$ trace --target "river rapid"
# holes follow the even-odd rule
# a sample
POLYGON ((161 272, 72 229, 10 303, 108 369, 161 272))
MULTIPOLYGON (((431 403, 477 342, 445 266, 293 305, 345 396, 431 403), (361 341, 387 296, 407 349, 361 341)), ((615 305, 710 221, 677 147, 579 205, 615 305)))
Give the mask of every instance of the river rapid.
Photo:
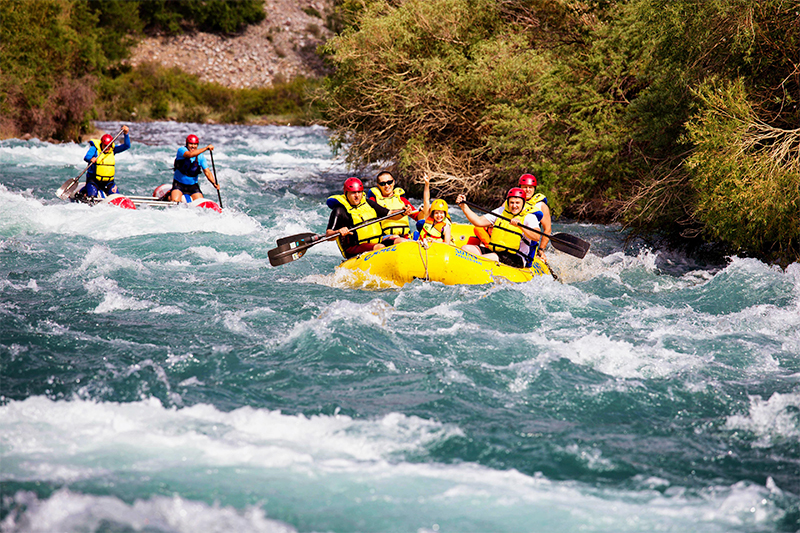
MULTIPOLYGON (((131 125, 132 149, 117 156, 117 183, 123 193, 145 195, 171 179, 172 159, 188 132, 216 146, 213 159, 222 188, 223 214, 189 207, 124 209, 67 203, 53 196, 60 184, 81 172, 86 145, 7 140, 0 142, 0 522, 1 532, 152 532, 586 532, 767 532, 800 530, 800 266, 782 269, 735 256, 720 265, 626 241, 618 227, 556 223, 554 231, 575 234, 593 245, 584 261, 551 250, 549 259, 561 282, 542 277, 523 284, 452 286, 417 281, 400 289, 376 291, 353 287, 335 270, 341 259, 334 243, 319 244, 295 262, 271 268, 266 255, 278 238, 301 232, 323 232, 328 218, 325 197, 339 191, 348 169, 332 155, 323 128, 196 125, 163 122, 131 125)), ((205 194, 216 201, 216 191, 202 179, 205 194)), ((100 122, 99 127, 114 132, 120 124, 100 122)))

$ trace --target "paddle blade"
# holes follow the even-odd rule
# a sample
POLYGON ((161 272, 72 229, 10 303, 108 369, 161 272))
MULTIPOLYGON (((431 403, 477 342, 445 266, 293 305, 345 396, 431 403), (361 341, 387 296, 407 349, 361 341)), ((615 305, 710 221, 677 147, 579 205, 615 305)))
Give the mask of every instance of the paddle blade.
POLYGON ((298 246, 305 243, 311 242, 313 238, 317 237, 317 235, 313 233, 303 233, 294 235, 281 238, 277 240, 277 245, 280 246, 294 242, 298 242, 298 246))
POLYGON ((56 196, 64 200, 69 200, 74 194, 77 187, 79 183, 80 176, 73 178, 71 178, 62 184, 56 192, 56 196))
POLYGON ((289 246, 294 243, 289 243, 271 250, 268 253, 269 262, 273 266, 279 266, 296 260, 302 257, 310 246, 306 245, 301 247, 289 246))
POLYGON ((573 235, 561 233, 550 236, 552 245, 555 249, 573 256, 580 259, 584 258, 590 247, 590 243, 573 235))

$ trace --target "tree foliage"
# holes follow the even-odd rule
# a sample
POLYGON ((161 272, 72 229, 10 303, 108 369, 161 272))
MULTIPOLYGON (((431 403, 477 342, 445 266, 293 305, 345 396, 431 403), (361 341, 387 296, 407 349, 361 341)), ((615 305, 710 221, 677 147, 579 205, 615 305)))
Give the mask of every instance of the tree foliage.
MULTIPOLYGON (((0 114, 5 117, 4 128, 39 132, 43 137, 72 138, 87 126, 87 113, 91 110, 94 100, 93 86, 95 82, 94 74, 106 61, 95 39, 80 30, 80 15, 75 2, 54 0, 38 0, 30 2, 19 0, 0 1, 0 114)), ((87 14, 90 22, 95 23, 93 15, 87 14)))
POLYGON ((197 76, 188 74, 176 68, 168 68, 155 64, 144 64, 113 77, 104 77, 98 87, 99 102, 97 108, 99 118, 106 120, 174 120, 186 122, 204 122, 210 119, 216 122, 233 123, 243 123, 255 116, 266 117, 278 122, 301 123, 316 112, 310 103, 311 94, 321 83, 317 80, 311 80, 301 77, 266 88, 231 89, 216 83, 201 82, 197 76))
POLYGON ((796 177, 797 151, 775 159, 756 146, 788 143, 800 119, 796 101, 800 96, 800 21, 796 3, 783 0, 548 0, 339 0, 339 18, 346 26, 324 49, 335 70, 322 99, 328 123, 339 146, 347 146, 349 161, 356 166, 395 165, 413 182, 428 172, 445 194, 467 189, 492 196, 512 184, 521 171, 533 171, 543 182, 558 212, 601 220, 622 220, 633 226, 675 235, 718 239, 746 253, 796 253, 796 198, 791 188, 796 177), (729 176, 747 176, 753 191, 773 203, 747 232, 738 231, 741 213, 715 210, 714 205, 732 206, 744 200, 729 176), (712 86, 729 96, 724 103, 712 97, 712 86), (725 105, 743 112, 725 111, 738 119, 722 120, 725 105), (755 132, 767 132, 761 141, 748 145, 755 132))
POLYGON ((172 83, 180 74, 171 77, 149 67, 143 68, 139 79, 121 64, 145 29, 161 29, 160 20, 167 26, 174 22, 176 31, 197 30, 231 33, 264 19, 263 1, 259 0, 213 0, 168 2, 156 0, 0 0, 0 137, 29 133, 45 139, 76 140, 90 128, 90 119, 100 114, 136 118, 128 108, 142 107, 141 119, 175 117, 176 106, 178 116, 197 119, 211 113, 230 121, 241 121, 249 114, 265 111, 275 115, 305 113, 305 80, 280 85, 272 91, 246 90, 237 92, 212 84, 201 84, 194 78, 184 76, 184 83, 172 83), (140 99, 132 105, 123 86, 127 83, 138 88, 134 93, 140 99), (119 104, 119 110, 110 111, 114 104, 119 104))

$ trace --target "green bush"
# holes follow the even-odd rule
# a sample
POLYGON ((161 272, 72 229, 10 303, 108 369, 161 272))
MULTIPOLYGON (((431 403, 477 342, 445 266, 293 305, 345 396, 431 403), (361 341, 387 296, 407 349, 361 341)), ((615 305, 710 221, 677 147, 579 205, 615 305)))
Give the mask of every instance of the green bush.
POLYGON ((116 78, 104 78, 99 87, 99 116, 106 120, 154 120, 171 119, 183 121, 202 122, 208 119, 229 123, 244 123, 257 116, 269 116, 296 124, 309 123, 315 119, 315 107, 311 102, 314 88, 321 82, 300 77, 288 82, 269 88, 231 89, 216 83, 204 83, 195 75, 189 75, 176 68, 169 69, 156 64, 142 64, 136 68, 118 74, 116 78))
POLYGON ((0 4, 0 114, 4 115, 13 133, 29 133, 44 138, 73 139, 86 129, 94 101, 93 85, 100 68, 107 62, 102 50, 91 31, 85 31, 85 26, 93 27, 97 18, 90 13, 82 12, 80 3, 67 0, 39 0, 32 2, 17 0, 7 0, 0 4))
POLYGON ((695 148, 687 163, 691 176, 691 184, 696 192, 695 215, 704 222, 708 238, 729 243, 735 251, 780 259, 797 255, 800 229, 797 223, 800 213, 800 166, 796 157, 791 156, 800 148, 800 135, 775 129, 758 120, 748 100, 743 81, 739 80, 733 83, 711 82, 702 85, 696 92, 703 109, 687 124, 688 134, 695 148))

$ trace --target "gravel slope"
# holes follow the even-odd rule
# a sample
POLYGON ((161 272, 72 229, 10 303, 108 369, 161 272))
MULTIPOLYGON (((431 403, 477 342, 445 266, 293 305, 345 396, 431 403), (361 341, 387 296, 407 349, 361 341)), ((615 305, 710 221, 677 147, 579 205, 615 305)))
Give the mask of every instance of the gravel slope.
POLYGON ((264 0, 264 7, 267 17, 260 25, 248 27, 241 35, 226 37, 201 32, 196 34, 173 37, 153 37, 143 40, 134 50, 130 62, 133 66, 148 62, 159 63, 167 67, 178 67, 187 72, 198 75, 202 81, 213 82, 235 88, 271 86, 275 82, 286 81, 301 75, 311 77, 324 75, 324 65, 315 53, 316 47, 330 37, 331 33, 324 25, 324 17, 332 11, 332 0, 264 0), (322 18, 316 16, 311 9, 319 13, 322 18))

